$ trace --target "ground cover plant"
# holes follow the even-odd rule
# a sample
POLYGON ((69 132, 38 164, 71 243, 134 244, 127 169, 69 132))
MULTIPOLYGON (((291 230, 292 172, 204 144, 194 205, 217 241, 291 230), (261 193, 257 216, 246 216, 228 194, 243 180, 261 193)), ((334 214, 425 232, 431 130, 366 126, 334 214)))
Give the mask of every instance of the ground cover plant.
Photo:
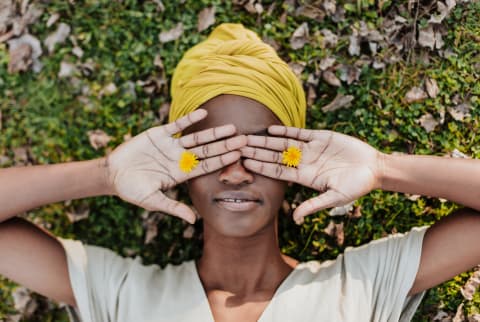
MULTIPOLYGON (((308 128, 333 130, 358 137, 384 152, 426 154, 453 157, 480 158, 480 147, 478 134, 480 91, 480 1, 433 1, 325 1, 186 0, 182 1, 84 0, 15 1, 5 0, 0 6, 0 167, 56 163, 100 157, 124 141, 152 126, 165 123, 169 105, 169 84, 174 68, 186 50, 206 37, 215 26, 223 22, 239 22, 254 30, 277 50, 303 82, 308 101, 308 128)), ((149 212, 112 197, 100 197, 48 205, 21 215, 60 236, 110 248, 125 256, 142 256, 145 263, 177 263, 200 256, 202 235, 201 223, 190 226, 178 219, 156 212, 149 212)), ((316 192, 292 186, 282 208, 279 233, 282 252, 303 261, 333 259, 348 246, 357 246, 391 233, 407 231, 415 226, 430 225, 459 206, 445 200, 376 190, 349 205, 323 211, 308 217, 302 226, 296 226, 290 218, 291 209, 316 192)), ((428 291, 415 317, 414 321, 480 321, 480 270, 474 269, 428 291)), ((65 308, 27 290, 4 278, 0 278, 0 321, 69 321, 65 308)), ((183 187, 168 192, 171 197, 188 201, 183 187)))

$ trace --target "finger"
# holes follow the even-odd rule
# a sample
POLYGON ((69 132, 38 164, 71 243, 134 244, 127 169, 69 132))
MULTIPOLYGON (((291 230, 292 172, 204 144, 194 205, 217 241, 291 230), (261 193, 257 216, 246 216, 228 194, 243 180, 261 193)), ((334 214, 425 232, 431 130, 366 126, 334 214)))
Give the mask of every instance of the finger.
POLYGON ((270 150, 246 146, 242 148, 241 149, 242 156, 248 158, 260 161, 264 161, 274 163, 281 163, 282 161, 282 153, 270 150))
POLYGON ((222 155, 209 158, 203 160, 199 162, 198 166, 190 172, 188 177, 191 178, 206 174, 215 171, 235 162, 237 162, 240 158, 242 154, 238 151, 233 151, 222 155))
POLYGON ((312 130, 303 129, 303 128, 290 127, 275 125, 271 125, 268 129, 269 134, 288 137, 308 142, 314 139, 315 134, 316 132, 312 130))
POLYGON ((218 140, 222 138, 230 136, 235 134, 236 130, 235 126, 231 124, 226 125, 208 129, 198 132, 192 133, 182 137, 179 139, 181 144, 184 148, 188 148, 192 147, 206 143, 218 140))
POLYGON ((248 141, 247 145, 251 146, 265 148, 272 150, 281 151, 288 149, 289 146, 294 146, 298 148, 303 149, 305 143, 303 142, 287 138, 272 137, 266 136, 262 136, 248 135, 247 137, 248 141))
POLYGON ((168 198, 160 191, 156 191, 150 195, 141 202, 140 206, 148 210, 153 211, 162 211, 183 219, 192 224, 195 224, 196 217, 193 211, 186 205, 180 202, 168 198))
POLYGON ((206 110, 202 109, 198 109, 180 118, 173 122, 167 124, 162 127, 168 135, 173 135, 177 133, 182 131, 193 124, 205 118, 208 114, 206 110))
POLYGON ((304 217, 308 215, 319 211, 324 209, 333 207, 337 205, 343 201, 338 194, 338 193, 333 190, 328 190, 316 197, 309 199, 301 204, 294 210, 293 214, 293 218, 297 224, 303 223, 304 217))
POLYGON ((227 153, 228 152, 239 149, 246 146, 247 140, 246 135, 242 135, 231 138, 217 142, 207 144, 190 149, 190 152, 192 152, 198 156, 201 159, 209 158, 215 156, 227 153))
POLYGON ((283 166, 283 165, 259 161, 250 159, 243 160, 243 165, 248 169, 259 174, 275 179, 278 179, 287 181, 298 182, 298 170, 294 168, 283 166))

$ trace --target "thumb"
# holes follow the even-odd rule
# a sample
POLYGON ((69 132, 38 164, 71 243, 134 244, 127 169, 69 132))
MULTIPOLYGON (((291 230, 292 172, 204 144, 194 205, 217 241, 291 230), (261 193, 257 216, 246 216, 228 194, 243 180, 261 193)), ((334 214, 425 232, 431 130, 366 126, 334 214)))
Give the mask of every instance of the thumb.
POLYGON ((293 214, 293 218, 297 224, 302 224, 305 216, 324 209, 334 207, 342 202, 343 197, 333 190, 328 190, 316 197, 307 200, 301 204, 294 210, 293 214))
POLYGON ((141 206, 148 210, 153 211, 162 211, 185 220, 191 224, 194 224, 196 220, 196 217, 193 211, 186 205, 178 201, 170 199, 164 195, 161 191, 157 191, 152 194, 142 201, 141 206))

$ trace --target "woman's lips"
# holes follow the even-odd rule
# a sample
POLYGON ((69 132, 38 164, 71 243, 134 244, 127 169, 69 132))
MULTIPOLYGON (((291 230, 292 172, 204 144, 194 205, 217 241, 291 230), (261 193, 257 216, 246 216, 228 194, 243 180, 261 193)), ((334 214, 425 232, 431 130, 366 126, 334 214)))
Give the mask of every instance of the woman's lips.
POLYGON ((260 198, 255 194, 249 192, 239 191, 226 191, 218 194, 214 197, 214 200, 218 206, 227 210, 234 212, 239 212, 252 211, 262 203, 260 198))

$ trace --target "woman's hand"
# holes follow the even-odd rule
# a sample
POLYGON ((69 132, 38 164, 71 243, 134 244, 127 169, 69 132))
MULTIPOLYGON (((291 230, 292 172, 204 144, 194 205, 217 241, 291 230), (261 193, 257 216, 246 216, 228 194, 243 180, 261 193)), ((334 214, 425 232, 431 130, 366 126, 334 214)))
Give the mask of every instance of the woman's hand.
POLYGON ((107 182, 116 195, 129 202, 149 210, 156 210, 165 212, 184 219, 191 223, 195 222, 196 217, 192 210, 186 205, 166 197, 163 192, 168 189, 191 178, 215 171, 229 164, 236 162, 241 156, 240 151, 234 151, 246 145, 246 136, 238 136, 212 143, 211 142, 234 135, 236 130, 232 124, 209 129, 194 133, 178 138, 172 136, 178 133, 207 116, 207 111, 199 109, 167 125, 151 128, 145 131, 119 146, 107 158, 107 182), (185 150, 192 152, 198 156, 200 162, 191 172, 185 173, 179 167, 179 159, 185 150))
POLYGON ((320 195, 304 202, 294 210, 293 217, 297 223, 302 223, 305 216, 326 208, 344 205, 368 193, 372 190, 380 187, 380 173, 381 153, 369 145, 355 138, 331 131, 321 130, 310 130, 280 126, 269 126, 269 133, 275 136, 248 136, 248 146, 241 149, 243 157, 249 158, 243 162, 246 168, 262 175, 277 179, 294 182, 310 187, 320 192, 320 195), (302 159, 297 168, 289 167, 282 165, 282 152, 292 145, 302 150, 302 159))

